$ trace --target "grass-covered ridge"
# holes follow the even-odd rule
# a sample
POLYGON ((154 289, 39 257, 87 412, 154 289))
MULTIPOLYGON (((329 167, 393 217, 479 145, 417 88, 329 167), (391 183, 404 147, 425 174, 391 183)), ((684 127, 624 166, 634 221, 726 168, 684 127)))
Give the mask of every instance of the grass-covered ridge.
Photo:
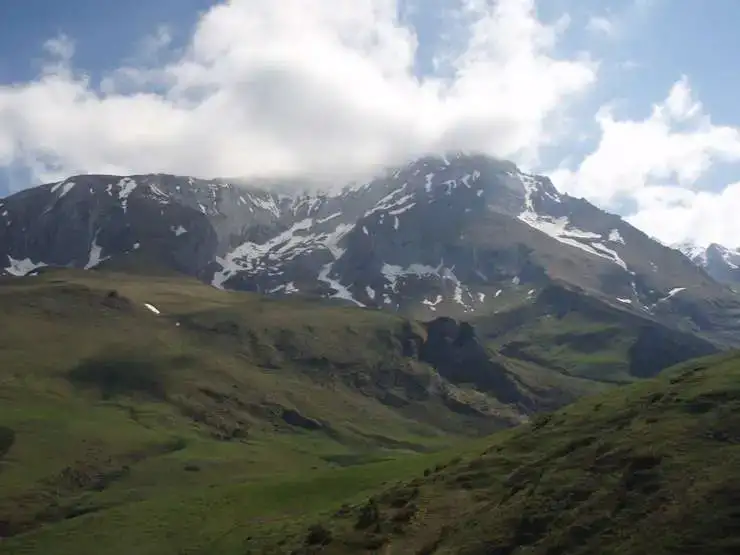
POLYGON ((157 498, 184 487, 209 487, 290 476, 300 480, 308 473, 442 449, 463 438, 478 436, 515 423, 541 405, 560 404, 599 385, 555 375, 542 388, 536 369, 524 364, 501 364, 473 345, 458 361, 456 348, 446 344, 430 351, 425 326, 385 312, 330 306, 312 299, 274 300, 251 294, 223 292, 183 277, 52 270, 35 277, 0 279, 0 537, 8 537, 135 501, 157 498), (497 378, 484 380, 483 391, 455 374, 469 359, 480 365, 482 378, 490 370, 497 378), (445 378, 424 360, 423 351, 439 357, 453 352, 444 365, 445 378), (499 385, 505 385, 508 397, 500 400, 499 385))
MULTIPOLYGON (((337 514, 327 515, 294 541, 295 553, 390 553, 487 555, 560 554, 615 554, 644 555, 709 553, 719 555, 737 553, 740 548, 740 354, 698 360, 676 367, 657 379, 621 388, 601 396, 585 399, 555 413, 535 418, 530 424, 493 436, 486 448, 423 471, 422 475, 379 492, 337 514)), ((282 553, 269 539, 253 553, 282 553)))
POLYGON ((527 302, 498 313, 478 316, 472 320, 482 340, 507 357, 527 361, 566 375, 615 383, 626 383, 655 376, 664 369, 688 359, 717 353, 717 347, 705 339, 694 334, 662 326, 646 315, 642 317, 622 308, 611 306, 597 299, 560 285, 552 285, 541 292, 533 302, 527 302))
MULTIPOLYGON (((351 523, 375 492, 415 496, 411 480, 442 475, 432 469, 466 452, 472 458, 492 442, 503 445, 509 436, 479 437, 608 386, 598 381, 506 356, 477 341, 472 327, 441 320, 427 325, 380 311, 338 307, 308 299, 274 300, 250 294, 223 292, 182 277, 53 270, 28 278, 0 281, 0 552, 59 554, 282 553, 304 546, 311 525, 315 540, 328 530, 333 538, 326 549, 342 553, 377 544, 408 552, 404 540, 425 539, 415 528, 399 541, 403 520, 424 521, 406 504, 387 510, 381 497, 373 524, 356 532, 351 523), (405 507, 405 516, 392 512, 405 507)), ((556 441, 559 428, 547 428, 546 441, 556 441)), ((534 458, 537 443, 519 449, 534 458)), ((512 465, 527 463, 512 451, 512 465)))

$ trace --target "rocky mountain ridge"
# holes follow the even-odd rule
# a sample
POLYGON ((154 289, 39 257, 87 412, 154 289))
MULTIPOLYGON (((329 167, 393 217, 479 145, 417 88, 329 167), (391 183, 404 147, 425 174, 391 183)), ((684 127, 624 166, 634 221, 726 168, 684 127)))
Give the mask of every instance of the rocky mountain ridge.
POLYGON ((740 284, 740 249, 736 248, 730 248, 716 243, 712 243, 705 247, 688 242, 684 242, 674 246, 698 266, 706 270, 707 273, 719 282, 734 285, 740 284))
POLYGON ((5 258, 4 273, 22 275, 47 265, 85 268, 108 267, 130 269, 157 266, 194 276, 219 288, 256 291, 279 296, 300 294, 324 297, 354 305, 398 311, 425 318, 436 316, 468 317, 498 312, 534 300, 549 284, 560 284, 631 312, 691 331, 712 334, 724 341, 737 332, 740 301, 728 287, 715 280, 680 253, 660 244, 616 216, 602 211, 585 201, 559 193, 547 178, 522 172, 513 164, 484 156, 458 154, 442 157, 426 157, 387 171, 369 182, 349 185, 332 193, 283 194, 261 187, 167 175, 119 176, 79 176, 20 192, 0 201, 0 259, 5 258))

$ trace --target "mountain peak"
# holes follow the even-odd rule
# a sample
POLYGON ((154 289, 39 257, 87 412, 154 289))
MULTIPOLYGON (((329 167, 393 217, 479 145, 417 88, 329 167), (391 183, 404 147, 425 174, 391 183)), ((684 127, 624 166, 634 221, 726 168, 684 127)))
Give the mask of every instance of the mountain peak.
POLYGON ((708 247, 700 245, 691 241, 684 241, 671 245, 671 248, 679 251, 691 260, 702 265, 705 263, 706 252, 708 247))
POLYGON ((711 243, 706 246, 702 246, 689 242, 685 242, 673 246, 698 266, 705 270, 710 276, 719 282, 727 284, 732 286, 740 283, 740 249, 736 248, 731 248, 718 243, 711 243))
MULTIPOLYGON (((321 193, 283 187, 279 193, 263 182, 239 184, 223 179, 209 180, 163 174, 123 176, 84 175, 31 189, 0 201, 0 255, 7 274, 20 274, 44 265, 92 269, 101 263, 128 268, 127 260, 153 260, 218 287, 255 291, 276 296, 297 295, 317 296, 362 307, 375 307, 427 317, 472 317, 530 303, 552 282, 565 283, 625 310, 664 319, 694 318, 698 310, 679 317, 676 311, 709 298, 721 298, 729 292, 678 253, 660 245, 617 216, 601 211, 586 201, 561 194, 547 178, 521 171, 513 163, 482 155, 457 153, 441 156, 426 156, 387 170, 379 177, 321 193)), ((709 325, 710 317, 692 325, 709 325)))

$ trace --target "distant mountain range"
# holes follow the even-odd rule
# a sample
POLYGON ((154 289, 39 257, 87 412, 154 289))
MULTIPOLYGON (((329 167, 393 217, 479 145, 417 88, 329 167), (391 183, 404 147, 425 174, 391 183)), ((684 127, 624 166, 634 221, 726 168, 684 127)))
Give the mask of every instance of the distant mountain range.
POLYGON ((372 181, 344 186, 330 193, 277 193, 273 187, 156 174, 127 176, 83 175, 19 192, 0 201, 0 257, 6 274, 23 275, 44 266, 97 267, 142 272, 175 271, 196 277, 219 288, 255 291, 274 296, 305 295, 329 298, 352 305, 388 309, 419 317, 446 316, 469 318, 494 313, 534 301, 553 284, 595 298, 613 307, 721 342, 733 341, 740 328, 740 301, 723 278, 735 269, 724 255, 712 249, 691 258, 652 239, 617 216, 602 211, 586 201, 559 193, 547 178, 522 172, 512 163, 478 155, 457 154, 444 157, 426 157, 387 171, 372 181))
POLYGON ((682 243, 675 246, 676 248, 686 255, 693 262, 707 271, 707 273, 717 281, 735 285, 740 283, 740 249, 734 248, 729 248, 725 246, 713 243, 706 247, 700 247, 691 243, 682 243))

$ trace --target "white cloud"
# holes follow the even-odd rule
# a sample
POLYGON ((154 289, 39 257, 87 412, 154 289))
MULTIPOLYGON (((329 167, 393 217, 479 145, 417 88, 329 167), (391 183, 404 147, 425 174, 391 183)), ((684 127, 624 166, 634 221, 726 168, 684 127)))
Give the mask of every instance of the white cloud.
MULTIPOLYGON (((558 59, 553 52, 568 17, 550 25, 537 20, 533 0, 501 0, 494 4, 480 0, 463 0, 467 39, 457 50, 436 53, 452 62, 452 77, 413 75, 417 41, 414 30, 401 24, 396 0, 235 0, 215 6, 201 17, 185 53, 163 66, 117 68, 96 88, 69 64, 74 50, 66 39, 47 47, 56 58, 35 81, 0 87, 0 165, 24 164, 40 179, 49 180, 77 172, 172 172, 199 175, 247 176, 304 173, 338 174, 396 162, 421 153, 446 149, 474 149, 520 160, 536 160, 539 147, 557 137, 557 123, 569 101, 588 89, 596 77, 597 65, 585 57, 558 59)), ((169 32, 163 29, 147 44, 157 52, 168 45, 169 32)))
POLYGON ((154 33, 143 40, 140 46, 140 56, 146 59, 150 59, 155 58, 158 54, 172 44, 172 34, 170 28, 165 25, 160 25, 154 33))
POLYGON ((593 16, 589 18, 586 26, 587 30, 593 33, 605 35, 610 37, 615 35, 617 31, 617 27, 615 21, 604 16, 593 16))
POLYGON ((674 188, 648 187, 641 196, 640 211, 627 219, 635 226, 654 236, 661 238, 663 242, 670 245, 688 241, 703 246, 716 243, 731 247, 740 247, 740 183, 735 183, 727 186, 719 193, 674 188))
POLYGON ((648 20, 650 16, 657 11, 657 6, 662 0, 623 0, 607 8, 600 14, 591 14, 586 23, 585 28, 591 34, 611 39, 617 39, 622 40, 635 35, 636 31, 640 30, 648 20))
POLYGON ((46 52, 56 59, 60 59, 67 62, 73 57, 75 50, 74 43, 70 38, 63 34, 62 34, 57 37, 53 38, 46 41, 43 46, 46 52))
POLYGON ((618 120, 609 107, 603 107, 595 117, 601 131, 601 139, 596 149, 575 168, 562 167, 550 173, 550 177, 559 188, 571 194, 584 197, 606 208, 617 206, 624 198, 636 202, 638 212, 629 219, 639 227, 668 244, 691 238, 701 243, 712 242, 736 243, 738 235, 733 214, 740 213, 740 186, 733 184, 720 193, 698 191, 698 182, 716 163, 740 161, 740 130, 729 126, 715 125, 700 103, 694 99, 687 79, 683 77, 673 85, 666 99, 653 107, 651 114, 644 120, 618 120))

